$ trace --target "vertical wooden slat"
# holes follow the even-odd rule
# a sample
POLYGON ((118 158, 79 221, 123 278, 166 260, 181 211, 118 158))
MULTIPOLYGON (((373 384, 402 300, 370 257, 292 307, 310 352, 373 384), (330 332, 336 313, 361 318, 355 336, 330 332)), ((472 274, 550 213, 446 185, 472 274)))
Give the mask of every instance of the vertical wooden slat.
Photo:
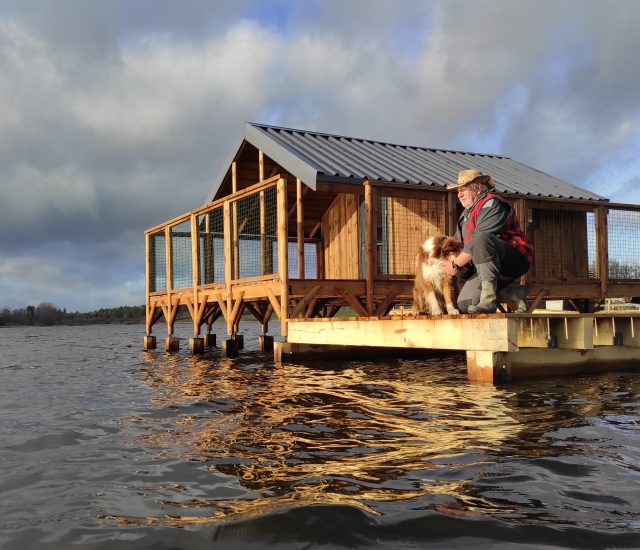
POLYGON ((145 302, 146 306, 145 308, 146 316, 145 314, 146 335, 149 335, 151 331, 151 317, 153 313, 149 311, 150 299, 150 235, 145 233, 145 302))
POLYGON ((446 195, 446 203, 447 207, 446 214, 446 225, 445 230, 446 234, 452 236, 456 233, 458 217, 457 212, 457 193, 453 192, 448 192, 446 195))
POLYGON ((374 305, 373 300, 374 290, 375 260, 376 223, 375 214, 375 207, 376 195, 375 190, 368 180, 364 182, 365 198, 365 272, 366 306, 369 317, 374 315, 374 305))
POLYGON ((299 177, 296 180, 296 201, 297 223, 297 247, 298 269, 298 279, 305 279, 304 246, 304 216, 302 194, 302 183, 299 177))
POLYGON ((266 233, 265 218, 265 196, 264 191, 260 191, 259 199, 260 201, 260 261, 261 271, 260 270, 261 275, 267 274, 266 267, 266 252, 265 248, 266 244, 266 238, 265 231, 266 233))
POLYGON ((200 325, 197 312, 199 311, 198 293, 199 277, 199 259, 198 252, 199 248, 198 244, 198 231, 196 215, 192 213, 191 216, 191 242, 192 264, 193 305, 193 312, 194 334, 197 337, 200 333, 200 325))
MULTIPOLYGON (((232 271, 232 246, 231 213, 231 206, 229 201, 225 201, 223 209, 224 243, 224 263, 226 290, 227 311, 231 312, 232 285, 231 287, 232 271)), ((226 316, 228 335, 232 334, 232 329, 230 315, 226 316)))
POLYGON ((281 330, 281 336, 286 337, 288 333, 288 328, 287 324, 289 295, 288 288, 288 226, 287 193, 287 181, 283 178, 279 178, 277 185, 277 215, 278 237, 278 270, 281 282, 280 310, 281 330))
POLYGON ((608 208, 605 206, 598 206, 597 211, 596 236, 597 248, 597 261, 598 273, 601 283, 601 298, 606 298, 608 282, 608 229, 607 220, 608 208))
POLYGON ((235 193, 237 190, 237 165, 236 161, 233 161, 232 164, 232 193, 235 193))
MULTIPOLYGON (((165 256, 166 278, 167 307, 171 313, 172 303, 171 293, 172 289, 172 268, 171 247, 171 231, 169 226, 165 226, 165 256)), ((173 323, 170 322, 170 319, 167 319, 167 331, 168 335, 172 335, 173 323)))
MULTIPOLYGON (((525 234, 527 234, 527 208, 525 199, 519 198, 514 201, 514 209, 520 226, 525 234)), ((520 284, 526 284, 527 280, 527 276, 525 273, 520 279, 520 284)))
POLYGON ((259 180, 260 182, 264 181, 264 155, 262 150, 258 150, 259 156, 259 180))
POLYGON ((232 219, 232 225, 231 229, 232 235, 233 258, 232 273, 232 278, 235 279, 239 278, 239 263, 240 259, 239 248, 238 216, 238 201, 233 201, 231 205, 232 219))

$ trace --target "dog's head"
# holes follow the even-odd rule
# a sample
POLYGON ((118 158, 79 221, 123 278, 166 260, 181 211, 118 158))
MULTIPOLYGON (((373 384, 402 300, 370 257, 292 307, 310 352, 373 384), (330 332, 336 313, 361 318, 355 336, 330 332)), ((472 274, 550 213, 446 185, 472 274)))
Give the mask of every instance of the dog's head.
POLYGON ((460 241, 444 235, 436 235, 426 239, 422 246, 423 251, 428 258, 448 260, 452 260, 462 251, 463 247, 462 243, 460 241))

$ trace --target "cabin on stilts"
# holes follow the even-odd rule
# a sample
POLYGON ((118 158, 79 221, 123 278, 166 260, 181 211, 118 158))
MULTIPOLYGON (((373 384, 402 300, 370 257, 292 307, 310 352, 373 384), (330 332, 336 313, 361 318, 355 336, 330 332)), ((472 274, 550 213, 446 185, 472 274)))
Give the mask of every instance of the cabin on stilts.
POLYGON ((216 342, 211 326, 222 317, 228 335, 220 342, 224 355, 234 355, 242 346, 241 317, 250 313, 261 325, 260 349, 271 350, 274 342, 268 331, 270 321, 276 316, 283 341, 274 344, 277 362, 293 354, 357 346, 465 350, 469 380, 493 382, 519 376, 589 369, 632 362, 640 358, 640 339, 635 312, 594 312, 604 299, 640 297, 640 206, 613 203, 595 194, 503 156, 407 146, 246 122, 243 135, 217 177, 204 205, 146 230, 146 349, 155 348, 154 325, 163 318, 167 328, 166 351, 177 350, 179 340, 173 333, 178 311, 188 311, 193 323, 192 352, 197 353, 216 342), (456 193, 445 189, 461 169, 478 168, 494 178, 497 192, 513 204, 520 222, 535 246, 535 263, 520 283, 526 284, 530 306, 527 314, 511 314, 505 306, 496 315, 410 316, 415 253, 428 235, 453 233, 460 211, 456 193), (550 299, 561 300, 573 311, 542 311, 540 305, 550 299))

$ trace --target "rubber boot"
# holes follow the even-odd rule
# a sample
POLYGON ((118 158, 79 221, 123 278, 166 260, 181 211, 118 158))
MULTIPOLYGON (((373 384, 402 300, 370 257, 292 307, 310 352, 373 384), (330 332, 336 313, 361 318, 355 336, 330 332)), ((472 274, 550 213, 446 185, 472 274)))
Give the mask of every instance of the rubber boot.
POLYGON ((527 302, 525 300, 526 292, 526 288, 524 285, 512 284, 514 285, 509 285, 498 291, 497 296, 497 301, 500 303, 509 303, 513 312, 516 313, 525 313, 528 308, 527 302))
POLYGON ((479 301, 477 305, 471 305, 467 308, 469 313, 493 313, 497 311, 496 296, 496 281, 491 281, 483 280, 481 283, 481 292, 479 301))

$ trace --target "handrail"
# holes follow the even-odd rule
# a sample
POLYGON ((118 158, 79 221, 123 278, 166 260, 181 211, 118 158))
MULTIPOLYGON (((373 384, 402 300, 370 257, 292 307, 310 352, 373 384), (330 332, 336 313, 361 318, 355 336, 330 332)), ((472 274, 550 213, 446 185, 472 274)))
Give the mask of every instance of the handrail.
POLYGON ((282 176, 276 175, 266 180, 262 181, 240 190, 233 194, 228 195, 222 198, 194 209, 170 219, 162 223, 147 229, 143 232, 146 234, 151 234, 159 231, 167 226, 172 226, 185 221, 189 220, 192 214, 199 215, 207 212, 216 208, 221 207, 228 201, 233 202, 242 198, 247 195, 250 195, 262 190, 275 186, 277 182, 282 176))

